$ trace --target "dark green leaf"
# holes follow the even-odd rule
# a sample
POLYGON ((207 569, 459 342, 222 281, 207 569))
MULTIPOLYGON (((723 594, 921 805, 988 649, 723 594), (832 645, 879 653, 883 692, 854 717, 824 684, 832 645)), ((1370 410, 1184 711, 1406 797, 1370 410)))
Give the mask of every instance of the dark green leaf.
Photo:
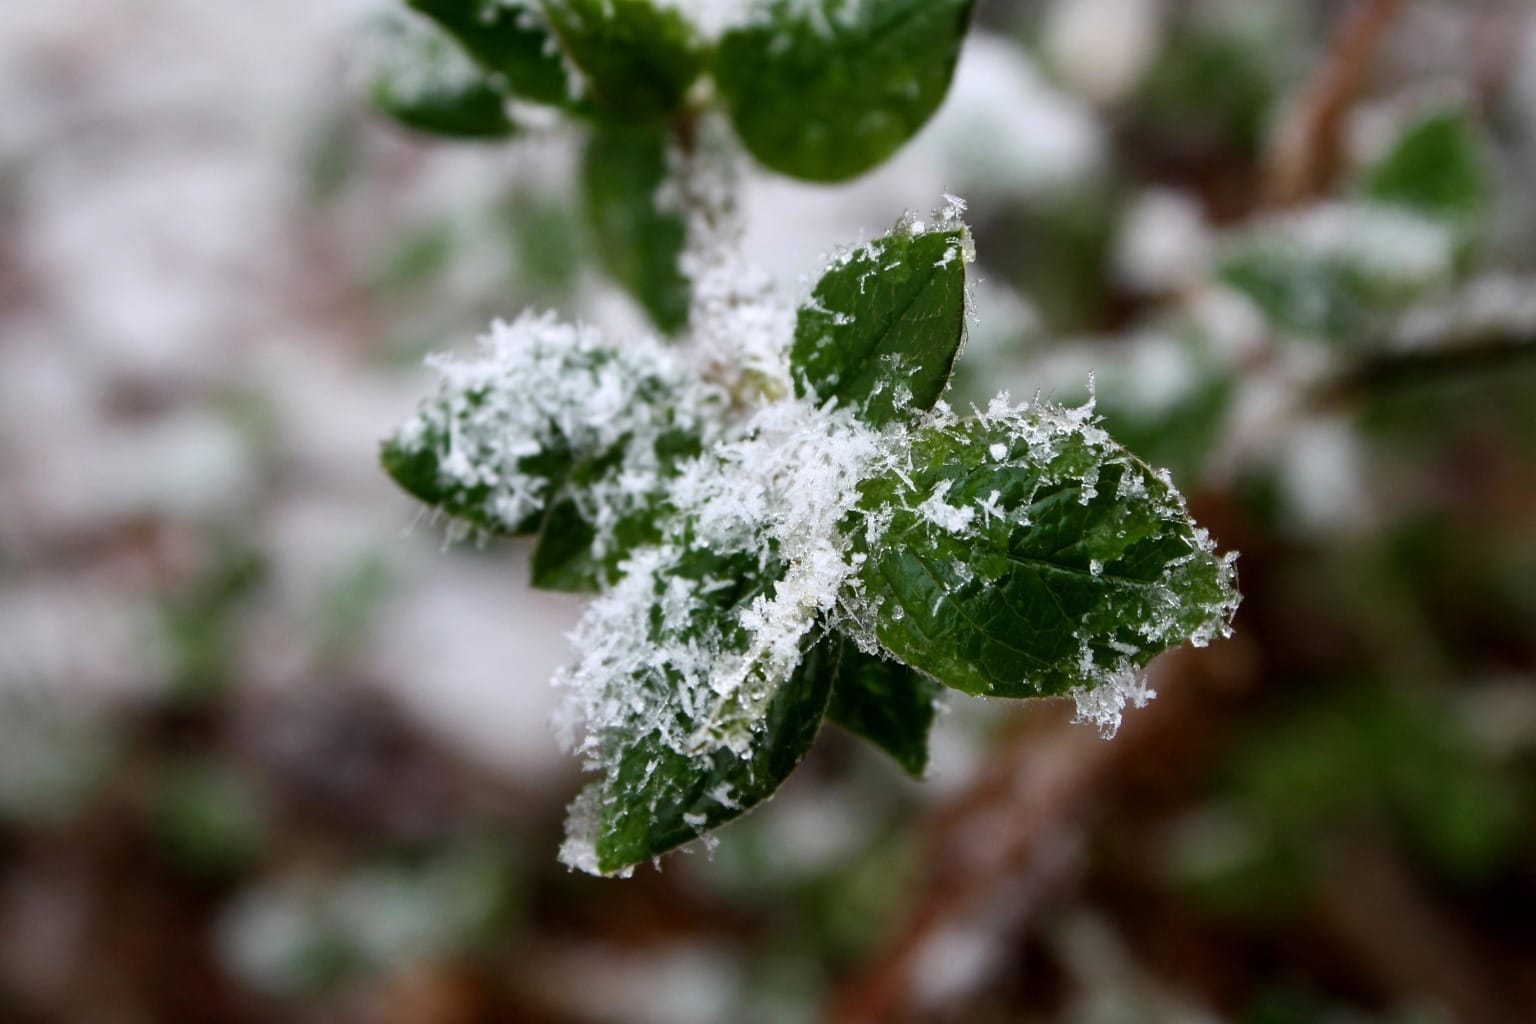
POLYGON ((587 212, 605 268, 639 301, 662 331, 671 334, 687 324, 690 286, 677 265, 685 241, 685 228, 679 214, 657 208, 656 197, 667 175, 665 139, 659 131, 613 129, 596 131, 588 145, 583 166, 583 182, 587 212))
POLYGON ((841 647, 827 718, 882 748, 908 773, 921 777, 928 763, 928 737, 935 715, 939 684, 905 665, 860 651, 853 642, 835 637, 827 642, 841 647))
POLYGON ((602 569, 590 552, 597 532, 582 516, 574 500, 566 497, 551 504, 541 525, 531 567, 533 585, 540 589, 577 593, 597 590, 603 576, 602 569))
POLYGON ((526 314, 513 324, 498 323, 484 340, 484 359, 441 362, 442 386, 382 448, 383 467, 406 490, 449 518, 450 534, 522 535, 542 530, 547 548, 535 571, 563 588, 611 579, 626 552, 657 537, 656 519, 669 481, 682 463, 698 454, 715 415, 715 393, 699 386, 687 368, 656 340, 642 337, 621 348, 606 345, 591 331, 558 324, 551 316, 526 314), (569 519, 577 514, 590 530, 588 559, 571 562, 578 531, 569 519), (564 502, 573 503, 550 521, 550 506, 564 502))
MULTIPOLYGON (((822 659, 836 656, 835 646, 807 642, 807 653, 796 670, 782 681, 756 677, 747 685, 768 688, 771 694, 744 756, 724 746, 703 743, 698 752, 681 752, 643 712, 630 727, 612 731, 600 737, 607 763, 603 779, 590 785, 573 806, 563 858, 568 863, 603 874, 622 872, 690 841, 749 810, 771 796, 809 750, 828 706, 834 669, 822 659)), ((672 579, 733 581, 726 587, 694 585, 689 632, 705 642, 710 635, 727 637, 726 643, 741 639, 740 613, 770 591, 784 568, 774 560, 765 570, 756 555, 722 556, 698 549, 687 553, 673 572, 657 579, 657 601, 663 600, 672 579)), ((684 733, 697 727, 701 718, 680 706, 677 695, 683 686, 674 666, 654 661, 643 663, 623 690, 632 704, 643 694, 665 694, 660 714, 670 716, 684 733)))
MULTIPOLYGON (((532 562, 532 581, 536 588, 566 592, 595 592, 618 579, 620 564, 632 550, 660 540, 659 513, 660 497, 617 516, 602 537, 593 521, 599 515, 590 494, 601 485, 610 484, 622 468, 617 451, 603 459, 586 461, 572 467, 557 497, 550 504, 539 530, 537 544, 532 562)), ((670 476, 679 461, 699 453, 697 440, 679 434, 657 441, 663 476, 670 476)))
POLYGON ((966 238, 961 227, 915 233, 900 229, 848 255, 824 274, 814 291, 811 302, 799 310, 791 358, 798 393, 857 407, 863 420, 877 427, 909 413, 930 409, 945 388, 964 339, 966 238))
POLYGON ((505 110, 505 99, 484 70, 467 57, 450 37, 423 20, 392 16, 380 22, 375 31, 375 59, 370 71, 369 93, 375 106, 409 128, 431 134, 468 139, 500 139, 513 134, 515 127, 505 110))
POLYGON ((1405 207, 1422 214, 1453 220, 1473 219, 1486 208, 1489 196, 1488 163, 1482 135, 1477 125, 1465 111, 1453 108, 1435 110, 1409 126, 1389 151, 1364 175, 1363 188, 1367 198, 1405 207))
POLYGON ((541 0, 542 10, 561 49, 580 74, 586 93, 582 99, 615 120, 631 123, 653 123, 669 117, 681 107, 687 91, 704 67, 706 52, 692 25, 676 10, 648 0, 541 0))
MULTIPOLYGON (((542 510, 514 524, 507 524, 492 513, 490 503, 493 489, 489 483, 466 487, 455 485, 441 471, 440 466, 447 444, 446 433, 430 433, 419 447, 406 447, 398 437, 384 441, 381 451, 381 465, 402 489, 451 518, 489 534, 526 535, 537 531, 543 518, 542 510)), ((568 469, 568 457, 561 453, 551 451, 529 457, 518 466, 523 472, 548 479, 551 490, 562 482, 568 469)))
POLYGON ((871 544, 857 525, 849 529, 869 555, 859 571, 873 634, 899 660, 965 692, 994 696, 1031 697, 1126 683, 1154 654, 1185 641, 1203 642, 1221 633, 1236 602, 1231 570, 1189 518, 1181 499, 1166 481, 1108 439, 1085 412, 1036 407, 994 413, 950 426, 929 428, 914 436, 909 459, 865 484, 860 506, 872 523, 888 523, 871 544))
POLYGON ((562 106, 570 103, 568 74, 557 47, 532 0, 406 0, 409 6, 434 20, 455 38, 472 57, 488 70, 501 76, 511 92, 529 101, 562 106))
POLYGON ((768 0, 752 23, 726 33, 720 44, 715 75, 738 132, 749 151, 767 167, 796 177, 818 181, 844 181, 881 163, 917 132, 938 107, 947 93, 973 5, 971 0, 768 0))

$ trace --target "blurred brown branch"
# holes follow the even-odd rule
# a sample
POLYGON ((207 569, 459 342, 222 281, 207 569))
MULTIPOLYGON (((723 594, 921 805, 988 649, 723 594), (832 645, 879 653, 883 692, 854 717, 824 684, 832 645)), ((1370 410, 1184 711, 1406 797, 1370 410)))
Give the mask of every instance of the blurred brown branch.
POLYGON ((1145 758, 1176 730, 1186 742, 1200 717, 1196 712, 1209 695, 1200 677, 1211 672, 1198 651, 1183 649, 1170 652, 1151 666, 1148 677, 1160 695, 1149 707, 1130 716, 1113 742, 1104 741, 1092 728, 1071 723, 1062 704, 1033 705, 1019 715, 990 769, 931 815, 924 828, 923 862, 927 873, 910 911, 864 968, 846 979, 829 1004, 827 1024, 861 1024, 906 1019, 913 1002, 914 975, 928 945, 948 929, 1000 902, 1005 890, 1017 897, 1011 926, 1016 929, 1068 879, 1078 859, 1070 855, 1073 837, 1100 804, 1099 794, 1131 764, 1145 758))
POLYGON ((1281 121, 1272 146, 1266 174, 1265 191, 1269 204, 1277 206, 1292 205, 1324 193, 1342 163, 1344 119, 1362 90, 1373 55, 1402 5, 1402 0, 1357 0, 1336 31, 1327 54, 1281 121))

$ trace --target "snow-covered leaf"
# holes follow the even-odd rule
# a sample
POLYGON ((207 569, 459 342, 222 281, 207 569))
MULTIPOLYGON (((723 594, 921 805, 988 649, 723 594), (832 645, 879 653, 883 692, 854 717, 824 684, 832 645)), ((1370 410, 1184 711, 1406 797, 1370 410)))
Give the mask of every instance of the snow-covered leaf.
POLYGON ((827 718, 882 748, 908 773, 920 777, 928 765, 928 736, 935 716, 940 684, 903 664, 860 651, 854 643, 842 637, 834 637, 825 642, 842 647, 836 661, 831 701, 827 718))
POLYGON ((752 18, 722 36, 714 74, 744 144, 761 163, 784 174, 815 181, 844 181, 880 163, 916 133, 939 106, 948 90, 974 0, 763 0, 752 18))
POLYGON ((520 98, 545 104, 566 105, 570 100, 568 73, 546 25, 532 0, 406 0, 409 6, 434 20, 460 43, 466 51, 486 69, 502 77, 508 89, 520 98))
POLYGON ((857 409, 861 419, 875 427, 932 407, 946 386, 964 338, 966 305, 965 270, 970 240, 961 226, 924 231, 920 225, 908 225, 843 256, 821 277, 808 304, 799 309, 791 360, 798 394, 823 401, 834 398, 857 409))
POLYGON ((1407 208, 1423 215, 1455 221, 1471 220, 1485 210, 1490 196, 1489 165, 1484 140, 1478 126, 1466 111, 1452 106, 1433 109, 1407 126, 1395 143, 1363 176, 1363 191, 1371 200, 1407 208))
POLYGON ((685 226, 680 215, 658 206, 658 194, 667 176, 667 162, 664 137, 657 131, 616 128, 594 132, 584 155, 583 182, 587 213, 604 267, 642 304, 658 328, 667 333, 678 331, 688 320, 689 287, 677 264, 685 239, 685 226))
POLYGON ((571 694, 572 742, 601 776, 573 808, 563 859, 585 870, 608 874, 662 851, 746 810, 766 797, 801 756, 824 711, 833 680, 822 638, 855 571, 851 540, 837 525, 854 509, 872 461, 881 458, 881 436, 857 420, 851 411, 786 399, 763 406, 682 467, 669 490, 661 541, 632 551, 617 582, 594 601, 573 638, 579 659, 561 679, 571 694))
POLYGON ((718 397, 698 382, 672 353, 653 340, 637 339, 617 348, 604 344, 592 330, 559 324, 549 315, 526 314, 511 324, 498 323, 483 340, 480 360, 433 359, 442 379, 440 390, 383 447, 382 464, 402 487, 450 518, 454 533, 543 534, 539 564, 552 586, 581 589, 611 575, 628 548, 654 538, 654 518, 668 483, 683 462, 699 453, 715 423, 718 397), (586 538, 586 550, 576 551, 578 538, 586 538))
POLYGON ((572 805, 562 860, 598 875, 619 873, 693 840, 769 798, 808 751, 826 711, 832 680, 827 648, 802 637, 806 655, 780 679, 771 660, 751 658, 752 638, 741 622, 744 611, 773 591, 784 563, 741 554, 724 556, 700 547, 687 550, 647 549, 618 588, 599 602, 626 616, 639 609, 642 623, 596 617, 597 644, 622 645, 628 626, 642 626, 652 651, 674 652, 671 658, 613 646, 601 658, 628 663, 631 674, 602 697, 622 710, 588 737, 586 747, 603 773, 572 805), (719 667, 734 654, 742 658, 732 688, 722 679, 690 679, 691 671, 719 667), (689 706, 691 698, 709 702, 707 707, 689 706), (650 600, 637 603, 627 588, 650 600))
POLYGON ((381 19, 372 31, 368 89, 371 101, 379 109, 410 129, 436 135, 470 139, 494 139, 508 137, 516 128, 506 111, 505 99, 485 70, 468 57, 452 39, 426 21, 401 15, 381 19))
POLYGON ((1173 486, 1115 443, 1094 423, 1090 409, 1065 410, 1049 406, 1010 407, 1001 400, 976 418, 918 431, 908 456, 864 485, 861 516, 849 527, 868 555, 858 571, 864 588, 857 620, 894 657, 952 687, 975 694, 1020 698, 1072 692, 1085 716, 1112 730, 1125 700, 1141 700, 1137 671, 1155 654, 1186 641, 1201 643, 1224 633, 1236 602, 1232 569, 1193 522, 1173 486))
POLYGON ((675 7, 652 0, 541 0, 541 9, 557 43, 579 74, 581 98, 602 114, 624 123, 650 123, 665 119, 680 109, 687 91, 702 70, 708 55, 695 29, 675 7))

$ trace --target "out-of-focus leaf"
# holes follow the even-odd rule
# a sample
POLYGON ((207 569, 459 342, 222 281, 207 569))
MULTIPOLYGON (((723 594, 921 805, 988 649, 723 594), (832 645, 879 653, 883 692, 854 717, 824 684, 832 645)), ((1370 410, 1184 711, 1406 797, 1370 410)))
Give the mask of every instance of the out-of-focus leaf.
POLYGON ((502 76, 509 90, 521 98, 545 104, 564 105, 569 103, 569 76, 558 49, 535 3, 530 0, 407 0, 408 5, 434 20, 455 38, 472 57, 488 70, 502 76))
POLYGON ((770 168, 795 177, 817 181, 840 181, 856 176, 885 160, 920 129, 946 96, 971 12, 972 0, 767 0, 750 22, 726 33, 720 43, 715 75, 743 142, 756 158, 770 168))
POLYGON ((612 129, 596 131, 588 144, 583 162, 583 183, 589 220, 596 238, 598 254, 607 270, 640 302, 660 330, 672 334, 687 323, 690 288, 677 263, 685 242, 685 227, 679 214, 658 207, 657 196, 667 176, 666 139, 657 131, 612 129))
POLYGON ((413 17, 394 16, 381 20, 375 28, 373 60, 369 74, 369 93, 375 106, 405 126, 424 133, 466 139, 501 139, 514 134, 515 126, 507 113, 504 96, 481 67, 468 57, 451 38, 427 22, 413 17))
POLYGON ((1323 204, 1303 212, 1258 224, 1228 241, 1218 267, 1221 280, 1247 295, 1282 331, 1290 335, 1342 345, 1358 344, 1411 302, 1450 282, 1455 268, 1456 236, 1443 222, 1382 204, 1323 204))
POLYGON ((1490 185, 1485 145, 1480 129, 1466 111, 1454 108, 1435 109, 1409 125, 1385 155, 1365 172, 1362 183, 1364 194, 1370 199, 1411 209, 1421 214, 1456 221, 1466 221, 1477 217, 1488 206, 1490 185))
POLYGON ((626 123, 655 123, 679 111, 688 90, 705 66, 707 53, 695 29, 676 8, 653 0, 541 0, 541 8, 557 43, 578 72, 585 91, 581 99, 609 118, 626 123))

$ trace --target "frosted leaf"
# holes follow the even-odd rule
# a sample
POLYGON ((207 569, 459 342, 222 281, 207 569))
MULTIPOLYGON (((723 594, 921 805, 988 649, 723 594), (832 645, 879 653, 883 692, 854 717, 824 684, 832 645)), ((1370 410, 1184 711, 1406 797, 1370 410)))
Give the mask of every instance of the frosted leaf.
POLYGON ((879 435, 859 423, 850 412, 787 400, 766 405, 681 469, 672 487, 661 543, 637 550, 622 567, 623 578, 594 603, 574 635, 578 661, 562 678, 584 731, 576 747, 602 775, 572 811, 566 863, 609 871, 694 838, 699 815, 713 827, 766 797, 803 753, 829 698, 830 676, 807 659, 857 567, 848 541, 836 527, 855 505, 869 463, 880 455, 879 435), (720 783, 729 783, 730 802, 719 798, 720 783), (706 791, 692 788, 702 778, 713 782, 706 791))
POLYGON ((865 421, 878 426, 931 409, 945 388, 965 340, 967 300, 965 267, 974 259, 969 232, 954 220, 965 206, 951 195, 931 231, 910 216, 884 237, 835 256, 798 313, 790 359, 798 396, 855 406, 865 421))
POLYGON ((537 530, 556 501, 568 502, 577 518, 592 529, 584 548, 596 560, 615 562, 642 520, 650 519, 681 459, 697 452, 723 429, 723 395, 701 384, 680 355, 647 338, 635 339, 622 346, 608 346, 593 329, 559 323, 551 314, 525 314, 509 324, 498 321, 481 341, 478 359, 430 358, 441 379, 439 391, 385 444, 384 463, 400 484, 448 516, 452 536, 481 532, 520 534, 537 530))
MULTIPOLYGON (((1136 673, 1155 653, 1184 642, 1201 644, 1226 633, 1238 600, 1230 561, 1216 556, 1209 537, 1194 525, 1177 490, 1105 435, 1089 407, 1069 409, 1043 404, 1015 407, 1001 399, 975 418, 916 431, 863 488, 858 512, 843 524, 867 557, 858 574, 861 589, 849 592, 847 629, 946 684, 971 693, 1018 697, 1075 692, 1085 708, 1120 707, 1136 673)), ((1108 728, 1110 712, 1084 714, 1108 728)))

